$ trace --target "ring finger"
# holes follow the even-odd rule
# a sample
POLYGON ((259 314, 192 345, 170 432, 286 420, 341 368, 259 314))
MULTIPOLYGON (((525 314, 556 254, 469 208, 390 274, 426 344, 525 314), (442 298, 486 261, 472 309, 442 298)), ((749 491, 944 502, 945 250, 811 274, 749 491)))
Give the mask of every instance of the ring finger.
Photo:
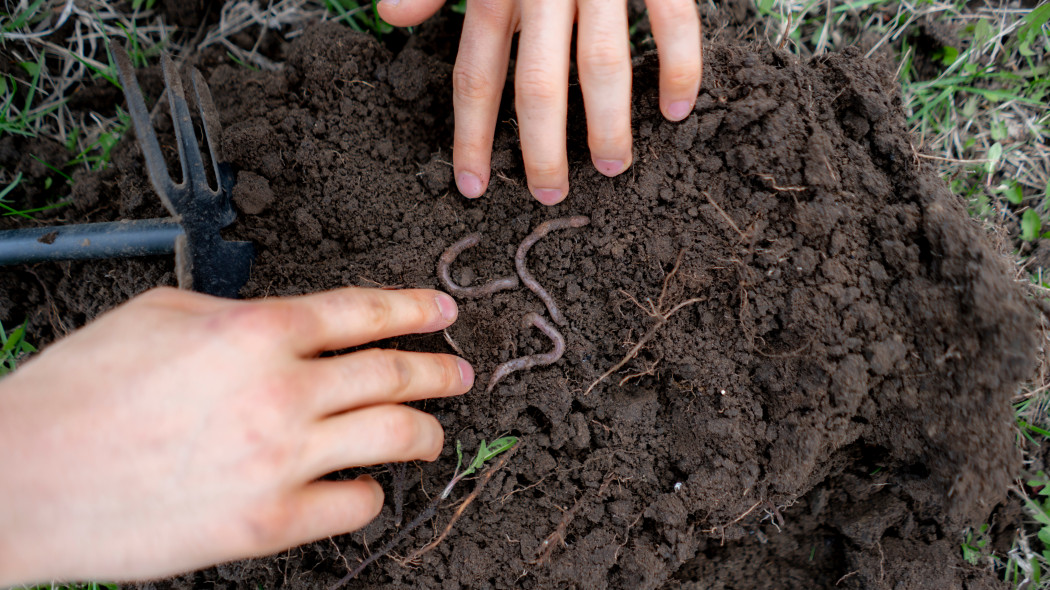
POLYGON ((303 466, 306 478, 311 479, 345 468, 374 465, 391 462, 404 462, 418 460, 430 461, 437 458, 444 444, 444 431, 436 419, 427 413, 403 405, 383 404, 355 410, 322 420, 315 426, 305 449, 303 466))

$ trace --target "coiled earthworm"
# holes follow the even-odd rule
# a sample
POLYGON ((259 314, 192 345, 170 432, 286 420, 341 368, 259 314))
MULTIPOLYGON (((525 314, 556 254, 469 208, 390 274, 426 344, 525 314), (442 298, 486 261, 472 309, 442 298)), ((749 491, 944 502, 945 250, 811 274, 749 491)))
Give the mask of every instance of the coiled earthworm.
POLYGON ((452 280, 450 272, 450 265, 464 250, 476 246, 480 241, 481 233, 472 233, 454 243, 441 254, 438 264, 438 276, 450 293, 456 296, 470 298, 486 296, 497 292, 516 288, 519 284, 518 277, 513 275, 494 280, 484 285, 472 287, 461 287, 452 280))
POLYGON ((510 360, 498 366, 490 379, 486 393, 490 393, 499 381, 513 372, 524 370, 537 366, 552 364, 561 358, 565 349, 565 340, 561 333, 541 316, 531 311, 523 317, 523 327, 535 326, 553 341, 554 347, 549 353, 535 354, 510 360))
POLYGON ((535 293, 545 304, 553 320, 560 325, 566 325, 564 317, 559 310, 553 298, 526 269, 526 256, 529 249, 538 241, 553 230, 584 227, 591 222, 588 216, 573 216, 550 220, 539 224, 532 233, 527 236, 520 245, 515 256, 515 264, 517 272, 525 286, 535 293))

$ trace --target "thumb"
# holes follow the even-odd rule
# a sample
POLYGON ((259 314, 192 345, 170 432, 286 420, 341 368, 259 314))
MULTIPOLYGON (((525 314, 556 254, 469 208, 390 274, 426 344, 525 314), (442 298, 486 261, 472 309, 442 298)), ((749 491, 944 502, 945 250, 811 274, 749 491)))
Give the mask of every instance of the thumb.
POLYGON ((381 18, 392 26, 405 27, 418 25, 438 11, 444 0, 381 0, 378 4, 378 11, 381 18))

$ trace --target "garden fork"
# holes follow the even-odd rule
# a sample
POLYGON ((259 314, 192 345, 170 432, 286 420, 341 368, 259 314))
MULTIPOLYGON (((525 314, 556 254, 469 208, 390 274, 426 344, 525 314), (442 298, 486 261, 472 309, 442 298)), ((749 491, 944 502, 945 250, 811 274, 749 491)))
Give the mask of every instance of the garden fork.
POLYGON ((161 58, 166 91, 174 127, 182 175, 178 184, 170 176, 129 56, 123 48, 114 43, 113 52, 134 128, 151 182, 161 201, 171 214, 171 218, 112 222, 0 231, 0 264, 18 264, 54 260, 114 258, 175 253, 176 273, 180 287, 225 297, 235 297, 248 278, 254 253, 252 243, 225 241, 219 231, 233 222, 237 216, 229 201, 234 182, 231 169, 221 156, 218 146, 221 130, 213 100, 204 78, 196 68, 191 69, 191 79, 217 186, 213 189, 209 184, 201 151, 198 145, 181 78, 172 60, 164 53, 161 58))

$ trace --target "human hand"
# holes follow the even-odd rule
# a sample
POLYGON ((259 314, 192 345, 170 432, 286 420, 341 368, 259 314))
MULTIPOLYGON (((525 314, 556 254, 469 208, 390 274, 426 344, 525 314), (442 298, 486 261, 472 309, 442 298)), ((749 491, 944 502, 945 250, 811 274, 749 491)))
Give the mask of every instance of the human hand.
POLYGON ((454 322, 458 310, 450 296, 427 290, 346 289, 294 298, 241 302, 170 289, 157 289, 136 298, 52 346, 0 383, 0 587, 49 579, 139 579, 166 576, 229 560, 272 553, 298 544, 362 528, 379 513, 384 499, 380 486, 366 475, 351 481, 316 481, 323 475, 344 468, 400 461, 436 459, 444 443, 443 429, 432 416, 400 404, 406 401, 461 394, 470 389, 475 375, 469 364, 455 356, 371 349, 331 358, 315 358, 322 351, 346 348, 397 335, 441 330, 454 322))
MULTIPOLYGON (((520 31, 515 77, 516 108, 523 158, 529 189, 538 201, 551 206, 563 200, 569 191, 566 137, 569 55, 574 20, 578 19, 577 61, 586 114, 589 146, 594 167, 607 176, 616 176, 628 168, 632 160, 631 109, 631 70, 626 0, 467 0, 465 19, 453 76, 453 100, 455 116, 453 163, 458 190, 472 199, 483 195, 489 182, 492 142, 514 33, 520 31)), ((700 87, 702 59, 699 17, 694 0, 647 0, 653 36, 660 55, 660 110, 671 121, 683 120, 692 110, 700 87)), ((444 0, 382 0, 378 5, 381 18, 396 26, 416 26, 439 9, 444 0)))

